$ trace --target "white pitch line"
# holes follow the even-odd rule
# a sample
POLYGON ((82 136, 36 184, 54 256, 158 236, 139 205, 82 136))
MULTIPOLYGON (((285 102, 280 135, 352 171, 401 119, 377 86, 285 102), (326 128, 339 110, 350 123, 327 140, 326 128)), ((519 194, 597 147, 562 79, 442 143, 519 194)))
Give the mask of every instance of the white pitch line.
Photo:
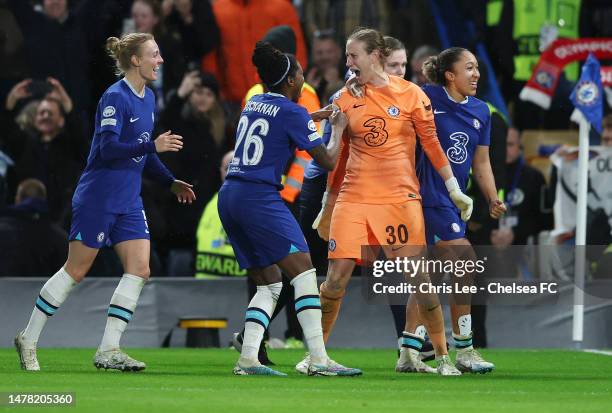
POLYGON ((603 355, 609 356, 612 356, 612 351, 607 351, 591 349, 586 349, 582 351, 584 352, 603 355))

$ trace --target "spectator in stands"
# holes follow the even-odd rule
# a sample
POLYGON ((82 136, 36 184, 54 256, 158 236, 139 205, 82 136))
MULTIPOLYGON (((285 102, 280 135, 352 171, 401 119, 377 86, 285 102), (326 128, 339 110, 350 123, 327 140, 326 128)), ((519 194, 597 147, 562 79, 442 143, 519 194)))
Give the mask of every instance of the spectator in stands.
POLYGON ((410 66, 412 74, 411 81, 416 84, 421 86, 428 82, 425 77, 422 72, 422 66, 426 59, 430 56, 439 55, 439 50, 429 45, 423 45, 415 49, 410 61, 410 66))
POLYGON ((344 86, 344 75, 345 69, 343 55, 343 51, 335 40, 333 30, 315 31, 311 51, 311 64, 306 74, 306 82, 316 89, 321 105, 325 106, 332 94, 344 86))
POLYGON ((607 115, 606 115, 603 120, 603 128, 601 138, 601 145, 607 147, 612 147, 612 113, 611 113, 607 115))
MULTIPOLYGON (((437 23, 432 12, 432 2, 427 0, 392 0, 393 5, 392 12, 390 16, 390 34, 404 43, 407 49, 411 51, 424 44, 429 44, 440 45, 439 34, 437 27, 437 23)), ((439 52, 430 54, 436 56, 439 52)), ((468 0, 467 1, 472 2, 475 0, 468 0)))
POLYGON ((188 62, 195 62, 199 63, 203 56, 219 45, 219 30, 215 20, 210 0, 163 0, 162 5, 163 13, 168 30, 179 36, 182 43, 184 56, 188 62))
POLYGON ((7 198, 7 184, 6 180, 7 172, 8 168, 13 166, 14 164, 13 160, 7 155, 2 151, 0 149, 0 209, 5 207, 7 198))
POLYGON ((49 220, 46 198, 46 189, 43 183, 36 179, 26 179, 19 184, 14 205, 0 212, 0 276, 41 276, 50 272, 63 265, 67 252, 67 233, 49 220))
POLYGON ((219 87, 215 78, 210 74, 193 71, 185 74, 178 90, 170 94, 166 107, 160 117, 159 131, 171 130, 183 137, 183 143, 188 150, 177 152, 160 154, 160 158, 175 175, 183 177, 194 185, 194 190, 198 195, 197 199, 187 207, 176 203, 171 193, 163 202, 164 215, 168 230, 165 238, 158 247, 168 251, 168 272, 172 275, 193 276, 193 264, 196 245, 196 231, 203 209, 218 189, 220 181, 217 169, 225 146, 225 120, 219 97, 219 87))
POLYGON ((24 36, 13 14, 8 8, 5 1, 0 1, 0 61, 4 63, 0 67, 0 97, 5 97, 12 85, 23 78, 28 71, 27 67, 24 43, 24 36))
POLYGON ((90 143, 82 134, 83 127, 74 112, 72 100, 60 82, 50 77, 48 83, 51 91, 43 97, 37 107, 34 122, 35 135, 31 135, 19 128, 15 121, 15 109, 18 103, 31 95, 30 86, 34 83, 29 78, 15 85, 7 97, 0 124, 5 132, 3 145, 6 152, 15 162, 15 167, 9 177, 9 194, 15 194, 18 182, 28 178, 36 178, 42 181, 47 189, 50 219, 63 225, 71 208, 72 193, 84 165, 90 143))
POLYGON ((157 78, 150 86, 155 91, 157 107, 160 109, 164 108, 166 95, 172 90, 178 87, 185 72, 187 67, 187 63, 184 56, 183 45, 179 37, 168 31, 164 24, 161 4, 156 0, 137 0, 132 3, 131 15, 134 25, 134 32, 153 34, 159 47, 161 53, 164 57, 164 64, 160 67, 157 78))
POLYGON ((543 195, 546 184, 545 179, 541 172, 527 164, 522 154, 522 146, 520 140, 520 133, 516 128, 508 128, 507 143, 506 168, 506 179, 503 187, 506 195, 505 200, 509 210, 501 221, 499 229, 493 229, 490 236, 491 244, 497 246, 520 245, 526 245, 530 237, 537 242, 537 235, 543 230, 552 228, 552 222, 553 218, 551 213, 543 211, 543 195))
MULTIPOLYGON (((594 274, 594 278, 612 278, 612 244, 610 244, 603 252, 597 263, 597 267, 594 274)), ((603 128, 601 138, 601 145, 605 147, 612 148, 612 113, 604 117, 603 122, 603 128)), ((607 228, 610 229, 610 217, 608 217, 608 223, 607 228)), ((612 234, 608 233, 608 239, 612 234)), ((605 228, 605 224, 601 226, 605 228)))
POLYGON ((300 14, 308 40, 312 40, 316 31, 328 28, 335 28, 335 39, 338 44, 344 45, 350 34, 359 26, 375 29, 381 32, 390 34, 390 21, 392 9, 398 7, 390 0, 310 0, 302 2, 301 12, 300 14))
POLYGON ((15 118, 15 121, 20 130, 24 131, 26 133, 30 136, 37 136, 37 131, 35 125, 35 121, 38 108, 40 101, 39 99, 33 99, 24 105, 19 112, 15 118))
POLYGON ((267 31, 273 27, 281 25, 287 25, 291 27, 296 37, 296 56, 302 67, 307 67, 307 52, 298 16, 291 3, 286 0, 218 0, 213 3, 213 9, 220 32, 220 43, 218 48, 207 56, 204 62, 204 69, 215 74, 220 83, 222 97, 229 103, 228 108, 231 114, 236 113, 243 98, 251 86, 259 82, 256 70, 251 61, 251 57, 256 43, 264 37, 267 31))
POLYGON ((202 57, 219 44, 219 33, 209 0, 157 0, 143 3, 135 6, 135 0, 105 0, 100 2, 100 10, 96 20, 100 22, 100 26, 102 40, 92 48, 93 58, 93 65, 94 96, 100 96, 111 83, 115 82, 114 65, 103 46, 106 38, 110 36, 119 36, 123 33, 139 31, 152 32, 155 36, 165 61, 160 74, 162 83, 156 83, 159 108, 163 107, 164 100, 159 99, 163 95, 164 99, 168 92, 178 86, 186 69, 199 67, 202 57), (138 17, 133 16, 133 11, 137 11, 138 17))
POLYGON ((9 0, 8 3, 24 35, 26 57, 29 68, 29 75, 35 79, 45 79, 50 75, 62 83, 74 101, 76 112, 83 122, 89 121, 91 79, 89 75, 90 51, 95 45, 101 44, 104 40, 99 29, 100 19, 96 18, 99 8, 105 2, 94 0, 81 0, 73 10, 68 9, 68 0, 42 0, 42 12, 35 11, 30 1, 16 0, 9 0))

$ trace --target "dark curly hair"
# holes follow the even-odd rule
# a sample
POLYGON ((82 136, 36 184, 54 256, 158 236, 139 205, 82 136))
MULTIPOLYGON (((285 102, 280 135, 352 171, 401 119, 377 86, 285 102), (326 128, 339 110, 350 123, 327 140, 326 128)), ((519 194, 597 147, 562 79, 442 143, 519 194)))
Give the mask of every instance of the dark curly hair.
POLYGON ((298 68, 297 60, 294 55, 283 53, 267 42, 259 41, 256 44, 252 57, 252 62, 256 67, 260 78, 270 91, 279 91, 284 83, 286 83, 288 76, 295 76, 298 68))

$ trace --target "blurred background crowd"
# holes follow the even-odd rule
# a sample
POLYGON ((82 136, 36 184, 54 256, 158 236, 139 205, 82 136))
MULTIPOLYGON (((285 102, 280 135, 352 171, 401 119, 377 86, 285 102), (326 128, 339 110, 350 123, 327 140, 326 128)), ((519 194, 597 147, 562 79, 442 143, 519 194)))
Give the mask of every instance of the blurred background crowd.
MULTIPOLYGON (((133 32, 153 33, 165 60, 158 81, 150 85, 157 97, 156 134, 169 130, 184 137, 184 151, 161 154, 161 158, 177 178, 192 183, 198 200, 191 206, 179 205, 170 192, 145 178, 142 193, 152 237, 152 273, 156 276, 243 276, 243 272, 229 258, 232 254, 215 215, 216 196, 234 140, 236 122, 243 104, 259 80, 250 59, 256 41, 266 39, 285 52, 295 53, 304 70, 310 110, 326 104, 330 96, 344 84, 345 72, 344 43, 356 26, 372 27, 405 43, 408 80, 421 84, 425 81, 419 68, 426 57, 454 44, 473 50, 481 61, 480 97, 490 103, 494 119, 490 146, 497 185, 507 196, 510 213, 502 224, 488 220, 487 207, 479 204, 477 189, 472 190, 478 205, 468 228, 474 244, 499 246, 572 242, 574 228, 560 216, 560 179, 571 179, 561 168, 575 158, 576 127, 569 120, 573 107, 568 97, 579 76, 579 65, 567 67, 554 94, 550 109, 545 110, 518 97, 540 56, 542 44, 558 38, 612 38, 612 2, 605 0, 293 0, 0 0, 0 230, 0 276, 48 276, 63 264, 66 256, 72 193, 86 162, 93 131, 93 120, 99 96, 116 80, 112 63, 104 50, 105 38, 133 32)), ((612 198, 603 184, 590 192, 589 223, 600 232, 592 231, 592 244, 609 245, 612 198)), ((612 117, 606 116, 602 134, 592 133, 591 140, 611 173, 612 117)), ((120 265, 111 248, 101 251, 90 276, 120 275, 120 265)), ((290 204, 296 204, 306 160, 297 155, 294 163, 302 168, 287 171, 294 186, 283 198, 290 204)), ((612 95, 607 87, 605 113, 609 113, 612 95)))

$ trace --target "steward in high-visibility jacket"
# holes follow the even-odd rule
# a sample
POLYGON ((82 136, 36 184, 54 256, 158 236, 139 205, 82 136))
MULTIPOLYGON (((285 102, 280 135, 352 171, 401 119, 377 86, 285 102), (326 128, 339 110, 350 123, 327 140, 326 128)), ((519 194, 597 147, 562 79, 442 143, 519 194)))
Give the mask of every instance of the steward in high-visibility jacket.
MULTIPOLYGON (((492 26, 498 24, 500 19, 509 18, 508 13, 512 13, 512 37, 516 46, 516 52, 514 56, 514 80, 522 82, 529 80, 540 57, 540 40, 541 36, 547 37, 546 32, 557 31, 557 38, 576 39, 580 37, 579 28, 581 5, 581 0, 521 0, 505 1, 503 12, 499 8, 499 0, 489 0, 487 11, 487 25, 492 26)), ((575 62, 565 67, 565 74, 568 80, 576 81, 578 77, 578 63, 575 62)))

